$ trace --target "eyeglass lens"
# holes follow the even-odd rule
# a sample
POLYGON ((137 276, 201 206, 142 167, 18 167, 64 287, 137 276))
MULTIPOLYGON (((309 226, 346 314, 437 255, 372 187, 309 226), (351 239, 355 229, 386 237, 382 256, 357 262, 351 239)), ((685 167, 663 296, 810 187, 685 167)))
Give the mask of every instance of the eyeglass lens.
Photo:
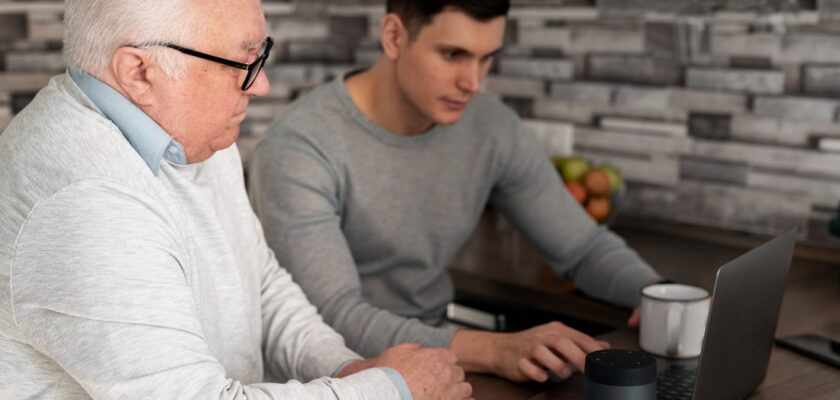
POLYGON ((253 68, 249 68, 244 81, 243 85, 242 90, 246 90, 250 88, 256 80, 265 63, 267 57, 262 55, 258 61, 254 64, 253 68))
POLYGON ((259 58, 252 64, 248 68, 246 76, 242 86, 242 90, 248 90, 253 84, 256 80, 264 65, 268 57, 271 47, 272 43, 270 37, 267 41, 263 43, 261 50, 261 54, 259 58))

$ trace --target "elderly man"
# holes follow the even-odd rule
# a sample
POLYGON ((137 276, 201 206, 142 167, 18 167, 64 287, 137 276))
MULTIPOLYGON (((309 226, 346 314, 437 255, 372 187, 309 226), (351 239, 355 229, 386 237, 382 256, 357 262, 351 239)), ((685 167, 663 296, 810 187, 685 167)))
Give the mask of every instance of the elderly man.
MULTIPOLYGON (((539 144, 511 110, 478 90, 503 42, 509 0, 389 0, 380 33, 383 56, 368 70, 353 72, 318 89, 297 101, 273 126, 268 137, 258 146, 250 176, 252 201, 266 229, 267 241, 327 320, 360 354, 376 354, 391 345, 407 341, 451 348, 467 371, 490 372, 516 381, 548 379, 548 370, 563 378, 584 366, 585 354, 608 345, 555 322, 513 334, 458 330, 442 322, 444 310, 455 294, 446 267, 474 229, 488 201, 501 210, 524 235, 532 240, 557 273, 573 279, 586 294, 627 307, 638 306, 640 288, 659 276, 617 236, 595 224, 565 190, 539 144)), ((628 322, 634 326, 639 319, 636 313, 628 322)))
POLYGON ((70 69, 67 74, 53 78, 0 138, 0 399, 411 399, 469 398, 470 388, 450 351, 407 345, 386 350, 379 358, 365 361, 344 346, 344 340, 326 325, 266 245, 244 190, 240 158, 234 143, 250 97, 266 94, 269 85, 261 69, 273 42, 265 37, 264 17, 258 0, 194 0, 172 1, 128 0, 67 0, 65 50, 70 69), (268 376, 288 380, 283 384, 270 382, 268 376))

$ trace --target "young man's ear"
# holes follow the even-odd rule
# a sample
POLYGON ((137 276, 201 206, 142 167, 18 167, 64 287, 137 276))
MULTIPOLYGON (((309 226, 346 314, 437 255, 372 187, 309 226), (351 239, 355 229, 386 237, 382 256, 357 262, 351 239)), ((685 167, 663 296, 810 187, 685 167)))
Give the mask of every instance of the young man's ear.
POLYGON ((138 106, 150 106, 154 101, 152 88, 154 75, 154 69, 149 69, 152 65, 151 59, 148 53, 140 49, 129 47, 120 47, 113 55, 111 61, 111 72, 118 88, 125 96, 138 106))
POLYGON ((384 55, 393 61, 398 58, 402 49, 409 39, 409 34, 407 29, 401 18, 396 14, 390 13, 383 18, 381 23, 380 36, 381 43, 384 55))

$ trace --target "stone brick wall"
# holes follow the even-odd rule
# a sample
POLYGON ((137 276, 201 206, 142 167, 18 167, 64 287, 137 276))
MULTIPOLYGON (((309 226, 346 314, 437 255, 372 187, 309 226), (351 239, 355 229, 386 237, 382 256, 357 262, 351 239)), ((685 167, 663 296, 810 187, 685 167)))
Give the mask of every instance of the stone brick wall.
MULTIPOLYGON (((840 192, 840 0, 513 0, 507 44, 484 88, 513 106, 541 136, 549 154, 578 153, 596 162, 609 162, 619 167, 628 179, 628 192, 621 202, 622 213, 662 221, 677 221, 763 234, 798 228, 804 239, 837 247, 840 241, 828 237, 826 222, 836 213, 840 192)), ((310 88, 349 69, 370 64, 378 55, 378 23, 383 13, 382 0, 326 0, 264 1, 269 33, 278 41, 276 55, 267 68, 273 86, 269 96, 253 101, 239 144, 246 158, 269 124, 292 100, 310 88)), ((0 127, 4 127, 52 75, 61 72, 62 1, 20 1, 0 0, 0 127)))

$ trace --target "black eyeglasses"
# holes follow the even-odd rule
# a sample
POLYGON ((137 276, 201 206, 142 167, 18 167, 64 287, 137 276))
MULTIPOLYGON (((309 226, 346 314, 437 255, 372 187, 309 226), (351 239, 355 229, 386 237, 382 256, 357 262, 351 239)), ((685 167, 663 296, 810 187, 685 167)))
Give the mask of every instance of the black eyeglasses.
POLYGON ((134 47, 162 46, 174 49, 185 54, 211 61, 235 68, 248 71, 241 87, 243 91, 247 90, 252 86, 263 67, 273 45, 273 41, 271 37, 266 37, 261 49, 261 53, 255 61, 250 64, 246 64, 211 55, 173 44, 165 42, 154 42, 133 46, 134 47))

